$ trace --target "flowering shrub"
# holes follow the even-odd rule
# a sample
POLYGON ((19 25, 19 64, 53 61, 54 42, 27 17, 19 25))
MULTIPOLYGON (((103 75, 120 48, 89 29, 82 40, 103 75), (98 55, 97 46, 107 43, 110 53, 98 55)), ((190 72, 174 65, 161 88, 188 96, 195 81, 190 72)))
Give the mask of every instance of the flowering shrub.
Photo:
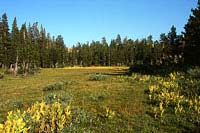
POLYGON ((24 132, 24 133, 28 132, 28 131, 30 128, 30 126, 26 125, 26 121, 25 123, 24 118, 26 114, 24 111, 23 113, 19 110, 15 111, 17 112, 12 112, 12 111, 8 113, 7 119, 5 123, 4 124, 0 124, 0 132, 3 133, 13 133, 18 132, 16 133, 24 132))
MULTIPOLYGON (((154 113, 154 117, 157 118, 163 118, 165 113, 166 114, 171 113, 178 117, 182 120, 180 121, 186 120, 193 123, 198 123, 199 126, 200 120, 199 121, 200 115, 200 96, 196 96, 190 97, 185 93, 184 86, 188 84, 188 82, 185 83, 188 79, 179 73, 171 73, 168 78, 158 77, 160 78, 154 78, 149 86, 148 91, 148 98, 150 102, 152 105, 152 110, 154 113)), ((189 79, 190 81, 194 83, 193 79, 189 79)))
POLYGON ((20 132, 18 133, 25 132, 57 132, 63 130, 63 129, 70 121, 71 114, 70 107, 71 106, 64 107, 58 102, 52 103, 54 104, 47 104, 44 102, 37 102, 31 107, 26 110, 27 111, 22 112, 19 110, 15 111, 17 112, 10 111, 12 112, 8 112, 7 120, 3 123, 5 124, 0 124, 0 132, 5 133, 12 132, 10 133, 20 132))

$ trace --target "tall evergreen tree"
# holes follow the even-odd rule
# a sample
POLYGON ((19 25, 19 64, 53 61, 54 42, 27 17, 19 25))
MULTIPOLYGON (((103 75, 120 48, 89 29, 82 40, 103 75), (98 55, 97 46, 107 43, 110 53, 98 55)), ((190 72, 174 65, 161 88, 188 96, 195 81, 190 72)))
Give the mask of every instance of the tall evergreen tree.
POLYGON ((165 33, 161 33, 163 34, 160 34, 160 42, 162 49, 162 56, 161 57, 162 63, 168 63, 168 58, 170 51, 169 53, 170 49, 170 48, 168 44, 169 44, 169 42, 168 38, 165 33))
POLYGON ((115 41, 117 46, 117 55, 116 53, 117 57, 117 63, 116 61, 117 65, 123 65, 124 63, 125 58, 124 57, 123 46, 121 38, 122 37, 118 34, 115 41))
POLYGON ((1 39, 2 43, 2 49, 3 61, 2 61, 4 66, 6 67, 4 68, 9 68, 10 66, 11 63, 12 65, 12 52, 11 54, 12 48, 10 40, 10 36, 8 22, 6 13, 5 12, 2 16, 2 35, 1 39))
POLYGON ((19 51, 19 60, 21 71, 24 75, 26 75, 28 71, 29 64, 27 63, 29 63, 28 60, 28 50, 27 37, 27 33, 26 24, 22 24, 20 31, 20 44, 19 48, 20 46, 19 51))
POLYGON ((51 63, 51 67, 56 68, 58 63, 58 54, 56 44, 55 38, 53 35, 52 42, 49 54, 50 59, 51 63))
POLYGON ((39 48, 39 44, 40 34, 38 28, 38 22, 35 22, 32 27, 33 37, 34 52, 34 67, 36 67, 40 66, 40 61, 39 48))
POLYGON ((109 66, 116 66, 117 64, 118 58, 117 60, 118 57, 117 52, 117 48, 116 41, 115 40, 111 40, 109 54, 109 66))
POLYGON ((103 55, 102 53, 103 59, 102 65, 106 66, 107 64, 108 66, 108 53, 109 55, 108 50, 108 44, 105 37, 103 37, 102 40, 102 45, 103 49, 102 47, 103 55))
POLYGON ((40 67, 45 68, 43 67, 48 67, 46 66, 47 62, 48 54, 46 47, 47 48, 46 36, 46 32, 44 28, 43 28, 41 24, 40 34, 39 45, 39 53, 40 67))
POLYGON ((27 32, 27 38, 28 52, 28 59, 29 65, 31 68, 32 69, 36 68, 37 67, 36 64, 37 60, 36 62, 37 58, 36 57, 38 51, 36 49, 35 41, 34 37, 34 33, 33 28, 29 22, 28 29, 27 28, 28 32, 27 30, 28 34, 27 32))
POLYGON ((64 67, 65 63, 64 61, 66 60, 64 58, 66 53, 65 49, 66 51, 63 38, 61 35, 58 35, 56 39, 56 44, 58 55, 58 62, 57 62, 60 67, 64 67))
POLYGON ((3 47, 2 39, 3 33, 3 27, 1 19, 1 16, 0 18, 0 68, 4 67, 3 66, 3 59, 4 57, 3 50, 4 52, 3 47))
POLYGON ((15 63, 14 74, 16 76, 18 71, 18 67, 19 55, 19 48, 20 42, 19 38, 20 40, 19 35, 19 30, 17 26, 17 21, 15 16, 12 26, 11 38, 12 50, 12 56, 13 54, 12 58, 12 62, 15 63))
POLYGON ((169 51, 170 49, 169 54, 171 55, 169 55, 171 59, 170 58, 171 62, 175 62, 172 60, 174 60, 176 53, 177 55, 176 51, 177 53, 177 48, 178 48, 176 43, 177 39, 177 35, 175 26, 173 25, 171 28, 170 32, 168 33, 169 47, 170 48, 169 51))
POLYGON ((193 9, 192 10, 192 15, 190 16, 188 21, 184 28, 185 28, 184 36, 185 40, 185 44, 184 53, 185 62, 186 64, 195 65, 200 65, 200 57, 199 59, 200 51, 200 45, 199 41, 200 37, 200 1, 198 0, 198 4, 197 8, 193 9))

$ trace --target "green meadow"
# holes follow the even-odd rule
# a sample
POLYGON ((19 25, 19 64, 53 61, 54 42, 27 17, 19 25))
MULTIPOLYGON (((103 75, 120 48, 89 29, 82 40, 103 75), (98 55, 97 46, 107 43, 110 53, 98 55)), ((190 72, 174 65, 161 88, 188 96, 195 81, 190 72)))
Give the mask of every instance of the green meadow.
MULTIPOLYGON (((149 99, 149 94, 153 95, 153 92, 147 94, 148 89, 152 83, 156 83, 158 77, 154 76, 135 74, 129 75, 127 67, 68 67, 70 68, 54 69, 42 69, 34 75, 30 75, 26 77, 20 76, 14 77, 10 75, 5 75, 3 79, 0 80, 0 95, 1 93, 0 102, 0 114, 1 124, 6 121, 7 112, 11 111, 15 111, 18 109, 23 112, 32 106, 37 102, 44 102, 47 104, 51 104, 57 102, 61 103, 64 106, 70 106, 71 113, 70 119, 68 124, 64 124, 64 128, 59 132, 173 132, 196 131, 197 127, 190 123, 187 127, 184 123, 180 124, 175 114, 165 111, 166 115, 161 114, 161 109, 158 104, 159 112, 155 112, 151 109, 157 106, 154 102, 153 105, 149 99)), ((154 97, 154 100, 158 97, 154 97)))

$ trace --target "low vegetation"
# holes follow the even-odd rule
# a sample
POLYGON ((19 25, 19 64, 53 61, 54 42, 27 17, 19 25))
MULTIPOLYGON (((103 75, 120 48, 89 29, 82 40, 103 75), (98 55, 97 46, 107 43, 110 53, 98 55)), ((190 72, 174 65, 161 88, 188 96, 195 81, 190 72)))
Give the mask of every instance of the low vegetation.
POLYGON ((60 90, 65 88, 65 83, 61 82, 57 82, 59 83, 55 83, 44 87, 43 90, 44 91, 56 90, 60 90))
POLYGON ((106 80, 106 76, 100 73, 94 73, 89 75, 89 80, 94 81, 99 81, 106 80))
POLYGON ((188 78, 188 75, 183 74, 179 73, 171 73, 168 77, 162 78, 164 77, 152 77, 150 80, 150 84, 146 92, 147 92, 148 96, 148 103, 152 106, 150 107, 152 115, 156 119, 160 120, 163 124, 169 125, 169 121, 170 123, 184 128, 180 130, 184 131, 183 129, 186 128, 190 130, 191 131, 197 130, 200 124, 199 122, 200 112, 200 105, 199 84, 199 80, 188 78))
POLYGON ((7 75, 0 81, 4 88, 2 92, 6 90, 11 93, 6 93, 0 103, 1 107, 1 123, 0 128, 2 132, 5 131, 43 132, 103 132, 175 132, 187 132, 191 131, 196 132, 199 130, 199 112, 200 108, 199 89, 199 82, 198 73, 191 75, 190 71, 198 71, 197 68, 192 69, 185 73, 175 72, 172 73, 167 76, 153 75, 147 75, 138 73, 134 73, 130 76, 122 74, 128 72, 127 68, 114 68, 103 69, 99 68, 86 68, 42 69, 41 72, 36 75, 27 77, 17 77, 13 79, 7 75), (92 80, 88 80, 89 76, 95 74, 99 74, 106 75, 106 80, 98 80, 98 84, 92 80), (62 89, 51 89, 47 91, 42 90, 47 86, 45 84, 54 85, 62 82, 62 89), (13 98, 18 91, 18 99, 13 98), (26 89, 26 86, 32 82, 31 86, 26 89), (10 91, 17 85, 17 86, 14 92, 10 91), (5 85, 10 82, 14 83, 6 86, 5 85), (18 81, 24 82, 20 85, 18 81), (65 115, 67 111, 69 115, 65 115), (40 83, 39 86, 35 83, 40 83), (49 77, 46 79, 42 77, 49 77))
POLYGON ((0 72, 0 78, 1 80, 4 76, 4 74, 0 72))
POLYGON ((61 35, 51 37, 41 25, 40 31, 36 22, 27 26, 25 22, 18 29, 16 16, 13 20, 12 30, 9 30, 8 19, 5 12, 0 20, 0 122, 0 133, 45 132, 127 132, 200 132, 200 60, 199 56, 200 50, 199 40, 200 36, 200 2, 199 0, 197 8, 193 9, 188 21, 184 27, 185 31, 178 35, 174 24, 166 35, 165 33, 160 34, 160 39, 154 41, 151 35, 146 38, 134 40, 130 38, 123 38, 118 34, 116 38, 111 40, 110 45, 104 36, 101 41, 94 41, 75 45, 71 48, 67 48, 61 35), (121 66, 131 66, 129 69, 121 66), (112 66, 119 66, 121 67, 110 67, 112 66))

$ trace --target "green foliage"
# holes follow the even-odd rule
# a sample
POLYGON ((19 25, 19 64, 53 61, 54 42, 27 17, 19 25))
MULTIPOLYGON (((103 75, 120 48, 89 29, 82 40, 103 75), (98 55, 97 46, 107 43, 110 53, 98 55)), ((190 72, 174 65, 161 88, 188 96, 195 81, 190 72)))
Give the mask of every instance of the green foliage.
POLYGON ((8 119, 4 122, 5 123, 0 125, 0 132, 60 132, 64 127, 70 123, 71 115, 70 106, 62 107, 62 105, 58 102, 56 102, 52 104, 47 104, 44 102, 39 102, 41 103, 36 103, 31 107, 26 110, 27 111, 22 112, 19 110, 12 112, 14 111, 9 112, 7 118, 8 119))
POLYGON ((57 90, 61 90, 65 88, 66 84, 62 82, 57 82, 57 83, 46 86, 43 88, 43 91, 48 91, 57 90))
MULTIPOLYGON (((62 109, 70 105, 71 114, 69 119, 62 130, 56 132, 197 132, 199 129, 197 116, 198 116, 197 110, 199 109, 199 99, 197 91, 192 90, 198 90, 199 83, 197 83, 199 79, 188 76, 188 74, 174 72, 164 77, 157 75, 143 75, 138 73, 134 73, 131 75, 124 75, 126 71, 125 68, 113 67, 109 67, 105 69, 105 67, 98 68, 100 67, 84 68, 81 67, 77 68, 51 69, 42 69, 40 74, 39 74, 25 78, 18 76, 14 78, 8 75, 2 80, 0 86, 4 89, 0 91, 4 97, 0 98, 1 102, 0 104, 1 120, 2 124, 6 123, 5 112, 12 110, 15 108, 18 103, 22 102, 23 106, 21 114, 29 108, 31 103, 43 100, 46 105, 51 106, 44 112, 50 112, 53 103, 60 103, 62 109), (48 84, 53 84, 61 81, 65 84, 67 89, 41 92, 42 87, 48 84), (104 82, 93 82, 88 79, 88 73, 105 73, 108 77, 104 82), (146 94, 143 93, 146 88, 146 94)), ((30 114, 26 115, 23 120, 26 124, 25 128, 29 128, 28 124, 31 126, 28 132, 45 132, 41 125, 45 125, 45 129, 51 130, 51 117, 47 116, 43 119, 41 111, 39 111, 40 120, 36 123, 30 114), (47 120, 45 124, 41 124, 43 120, 47 120)), ((3 125, 0 125, 1 130, 3 125)), ((37 112, 35 109, 33 112, 37 112)))
POLYGON ((196 123, 198 127, 200 123, 199 119, 200 117, 200 108, 199 110, 200 104, 200 94, 198 93, 189 93, 196 89, 192 88, 198 84, 192 80, 194 79, 188 79, 187 74, 186 76, 179 73, 170 73, 169 78, 165 78, 159 77, 152 79, 151 84, 150 84, 147 92, 149 101, 150 102, 152 106, 152 110, 154 113, 154 117, 161 120, 161 122, 166 122, 171 119, 166 118, 169 117, 169 113, 173 117, 174 117, 175 124, 179 123, 181 120, 181 126, 185 126, 190 129, 197 128, 196 123), (196 85, 192 86, 191 85, 188 81, 188 80, 194 84, 196 85), (187 88, 190 86, 189 90, 187 88))
POLYGON ((188 75, 192 78, 200 78, 200 68, 198 67, 194 67, 196 68, 191 68, 187 71, 188 75))
POLYGON ((32 25, 32 27, 29 23, 28 28, 26 24, 22 24, 21 28, 19 29, 18 30, 17 21, 15 17, 12 26, 12 30, 10 34, 9 30, 7 16, 8 15, 4 14, 2 16, 2 21, 0 21, 0 28, 1 26, 0 35, 0 65, 1 69, 2 67, 7 69, 11 68, 14 73, 15 77, 18 74, 22 74, 26 76, 29 73, 33 74, 34 73, 36 68, 40 67, 44 68, 49 67, 64 67, 66 64, 67 58, 66 60, 67 54, 63 39, 61 35, 58 35, 56 39, 54 38, 52 39, 48 33, 46 37, 46 30, 41 25, 41 27, 40 31, 38 28, 38 24, 37 22, 32 25))
POLYGON ((49 94, 44 97, 44 101, 49 104, 56 103, 54 102, 59 102, 67 104, 71 104, 70 103, 72 100, 72 96, 70 94, 66 93, 67 94, 63 93, 65 94, 62 93, 58 94, 51 93, 49 94))
POLYGON ((0 79, 3 79, 4 75, 1 71, 0 74, 0 79))
MULTIPOLYGON (((37 102, 25 111, 23 112, 19 110, 15 111, 11 111, 8 113, 7 120, 2 124, 0 124, 0 132, 63 132, 72 132, 85 131, 85 127, 89 126, 92 124, 101 122, 101 121, 98 117, 87 112, 82 109, 78 108, 71 110, 71 106, 64 106, 67 104, 62 104, 59 102, 53 102, 48 104, 42 101, 41 103, 37 102)), ((107 106, 102 113, 102 116, 104 120, 112 120, 116 113, 109 108, 107 106)))
POLYGON ((190 16, 187 23, 184 28, 185 28, 184 37, 185 35, 185 43, 184 52, 185 64, 194 65, 200 65, 200 58, 199 60, 198 56, 200 53, 200 47, 199 43, 200 33, 200 26, 199 28, 200 22, 200 3, 198 0, 198 4, 197 8, 193 9, 192 10, 192 15, 190 15, 190 16))
POLYGON ((102 81, 106 80, 106 76, 100 73, 94 73, 89 75, 89 80, 94 81, 102 81))
POLYGON ((20 109, 24 107, 23 102, 24 101, 20 99, 20 100, 15 99, 14 101, 9 102, 9 106, 11 106, 11 108, 20 109))

